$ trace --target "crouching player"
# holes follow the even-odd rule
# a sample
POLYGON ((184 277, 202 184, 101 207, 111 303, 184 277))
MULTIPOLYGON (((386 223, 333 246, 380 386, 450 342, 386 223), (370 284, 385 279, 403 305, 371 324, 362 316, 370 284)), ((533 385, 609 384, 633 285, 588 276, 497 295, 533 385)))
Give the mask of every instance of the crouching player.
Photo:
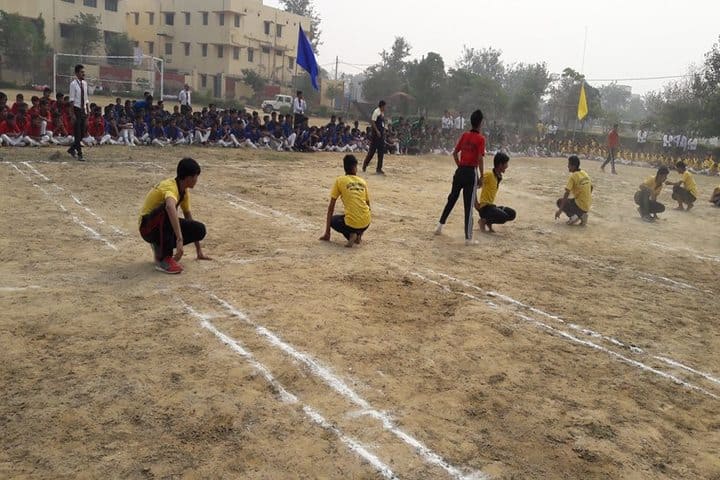
POLYGON ((560 218, 561 213, 565 213, 569 218, 567 222, 568 225, 576 225, 579 221, 581 226, 587 225, 588 213, 591 207, 593 186, 589 175, 584 171, 580 169, 580 159, 575 155, 568 157, 568 169, 570 173, 563 198, 557 200, 558 209, 555 214, 556 219, 560 218), (568 198, 572 192, 573 198, 568 198))
POLYGON ((494 157, 494 168, 490 171, 484 173, 482 179, 482 188, 479 200, 476 204, 476 208, 480 215, 480 228, 482 232, 494 233, 493 224, 503 224, 516 218, 516 214, 515 210, 509 207, 495 205, 494 202, 504 173, 508 167, 509 159, 508 155, 499 151, 494 157))
POLYGON ((197 162, 190 158, 184 158, 177 164, 177 174, 175 178, 168 178, 155 185, 146 196, 140 215, 140 224, 139 228, 142 238, 152 246, 157 270, 171 274, 178 274, 182 272, 182 266, 177 263, 183 256, 183 246, 195 242, 197 260, 212 260, 203 253, 200 242, 206 236, 206 229, 204 224, 193 220, 190 209, 190 199, 189 190, 196 185, 201 169, 197 162), (177 212, 178 207, 182 209, 184 218, 179 218, 177 212))
POLYGON ((367 184, 363 178, 357 176, 358 161, 354 155, 346 155, 343 159, 345 175, 337 177, 331 191, 331 198, 328 206, 325 233, 320 237, 320 241, 329 241, 331 228, 344 236, 347 240, 346 247, 350 248, 355 244, 360 244, 365 231, 369 226, 371 219, 369 194, 367 184), (342 200, 345 211, 345 215, 334 215, 335 204, 339 196, 342 200))

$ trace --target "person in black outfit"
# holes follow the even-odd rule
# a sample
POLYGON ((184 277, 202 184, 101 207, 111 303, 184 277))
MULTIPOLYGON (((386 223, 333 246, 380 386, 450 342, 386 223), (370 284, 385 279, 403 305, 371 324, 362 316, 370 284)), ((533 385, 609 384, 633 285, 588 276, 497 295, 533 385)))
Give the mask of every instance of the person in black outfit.
POLYGON ((87 94, 87 82, 84 80, 85 74, 83 65, 79 64, 74 67, 76 78, 70 83, 70 101, 73 107, 73 119, 74 129, 73 127, 74 142, 72 146, 68 149, 68 153, 82 162, 83 160, 82 146, 81 141, 85 137, 87 117, 87 110, 89 102, 87 94))
POLYGON ((382 170, 385 148, 385 122, 384 113, 386 102, 382 100, 378 103, 378 107, 373 111, 371 118, 372 136, 370 148, 363 163, 362 170, 365 172, 372 159, 377 151, 378 162, 376 170, 376 174, 383 175, 386 173, 382 170))

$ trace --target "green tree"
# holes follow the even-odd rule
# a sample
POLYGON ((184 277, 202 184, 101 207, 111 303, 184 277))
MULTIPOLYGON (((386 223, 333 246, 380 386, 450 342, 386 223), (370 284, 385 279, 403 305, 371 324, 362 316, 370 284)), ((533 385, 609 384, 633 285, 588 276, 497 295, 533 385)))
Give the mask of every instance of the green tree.
POLYGON ((81 13, 69 20, 70 30, 70 37, 66 40, 65 47, 70 52, 82 55, 89 55, 96 51, 103 40, 103 35, 101 30, 98 26, 100 23, 100 17, 90 14, 81 13))
POLYGON ((267 83, 266 79, 255 71, 250 69, 242 69, 243 78, 243 82, 252 88, 255 97, 262 94, 267 83))
POLYGON ((446 104, 448 108, 467 113, 478 108, 482 110, 486 118, 500 118, 507 104, 507 95, 502 86, 497 80, 485 76, 481 76, 464 69, 450 69, 448 73, 446 104))
POLYGON ((460 59, 456 63, 456 69, 460 69, 468 71, 474 74, 492 79, 501 83, 505 74, 505 67, 501 58, 502 52, 491 47, 480 49, 469 48, 464 44, 460 59))
POLYGON ((363 85, 363 96, 372 103, 393 93, 400 91, 407 93, 408 88, 407 77, 407 63, 405 59, 409 56, 411 48, 408 42, 402 37, 395 37, 394 42, 389 52, 384 49, 380 54, 381 62, 370 67, 365 72, 367 77, 363 85))
POLYGON ((626 117, 631 98, 631 91, 613 82, 599 88, 601 106, 603 110, 607 123, 611 125, 618 122, 626 117))
POLYGON ((317 54, 319 47, 322 43, 320 40, 321 31, 320 26, 321 19, 319 15, 312 4, 311 0, 280 0, 280 3, 284 6, 285 11, 311 18, 311 24, 310 31, 305 33, 307 33, 311 44, 315 53, 317 54))
POLYGON ((415 97, 417 101, 417 106, 427 114, 429 112, 437 112, 444 107, 444 97, 447 78, 443 59, 438 53, 430 52, 420 60, 413 61, 407 65, 407 75, 408 79, 409 93, 415 97))
POLYGON ((126 33, 122 33, 118 34, 113 34, 109 36, 105 45, 106 55, 111 56, 128 56, 132 57, 134 54, 134 46, 133 42, 126 33))
POLYGON ((49 72, 48 59, 51 55, 51 49, 46 42, 44 31, 44 21, 41 15, 36 19, 28 19, 15 14, 0 11, 0 50, 3 56, 4 66, 19 71, 24 74, 31 73, 35 82, 44 82, 48 81, 49 72))
POLYGON ((566 129, 574 125, 577 120, 577 110, 581 85, 584 83, 586 96, 588 105, 588 115, 585 119, 598 118, 602 117, 602 108, 600 102, 600 93, 598 89, 585 82, 585 77, 571 68, 565 68, 559 80, 549 90, 550 95, 547 105, 547 113, 561 125, 566 129))
POLYGON ((503 80, 503 86, 509 97, 508 112, 509 119, 519 125, 526 125, 533 124, 538 118, 541 103, 550 83, 550 76, 545 63, 528 64, 520 63, 509 67, 503 80))

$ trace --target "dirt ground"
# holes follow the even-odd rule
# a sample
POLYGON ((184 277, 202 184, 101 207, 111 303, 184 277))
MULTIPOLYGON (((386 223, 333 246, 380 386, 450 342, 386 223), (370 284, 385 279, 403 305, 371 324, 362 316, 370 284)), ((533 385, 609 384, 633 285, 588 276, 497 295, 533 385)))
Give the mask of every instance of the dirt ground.
POLYGON ((467 248, 463 243, 461 203, 457 205, 442 236, 431 234, 449 190, 454 165, 448 157, 387 157, 385 178, 368 174, 374 219, 360 248, 344 249, 337 233, 329 244, 320 242, 329 188, 342 169, 340 154, 297 154, 241 150, 104 147, 87 151, 88 162, 80 164, 63 155, 50 161, 51 149, 0 149, 0 202, 5 213, 0 218, 0 478, 444 479, 720 479, 720 335, 719 330, 720 212, 706 201, 719 179, 696 176, 701 198, 692 212, 673 211, 668 186, 660 198, 669 208, 655 225, 640 222, 631 197, 650 170, 619 166, 619 175, 601 174, 597 162, 582 162, 596 185, 588 227, 569 227, 554 218, 554 201, 562 192, 567 175, 566 160, 512 158, 497 203, 517 208, 519 219, 467 248), (153 270, 150 248, 138 236, 136 214, 151 184, 173 174, 178 159, 186 154, 198 159, 204 170, 192 195, 192 213, 209 227, 203 250, 215 260, 201 263, 188 246, 182 275, 166 276, 153 270))

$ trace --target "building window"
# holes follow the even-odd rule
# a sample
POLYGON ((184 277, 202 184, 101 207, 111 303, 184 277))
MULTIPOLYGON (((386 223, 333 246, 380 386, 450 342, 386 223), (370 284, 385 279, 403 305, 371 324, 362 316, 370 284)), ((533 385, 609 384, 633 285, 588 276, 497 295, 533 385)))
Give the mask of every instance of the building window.
POLYGON ((70 25, 61 23, 60 26, 60 37, 63 38, 70 38, 72 35, 72 26, 70 25))
POLYGON ((281 50, 276 50, 275 53, 277 56, 281 56, 283 55, 283 51, 281 50))
POLYGON ((139 12, 133 12, 134 19, 134 23, 135 25, 139 25, 139 12))
POLYGON ((208 12, 201 12, 202 14, 202 24, 206 26, 207 24, 208 26, 208 12))
POLYGON ((248 48, 248 61, 249 63, 253 63, 254 59, 254 49, 252 48, 248 48))
POLYGON ((219 26, 224 26, 225 20, 225 15, 224 13, 220 13, 219 12, 218 17, 219 26))
POLYGON ((118 10, 118 0, 105 0, 105 10, 115 12, 119 11, 118 10))
POLYGON ((200 77, 201 82, 201 86, 202 88, 206 88, 207 86, 207 75, 205 74, 201 74, 200 77))
POLYGON ((188 26, 191 24, 191 13, 189 12, 184 12, 185 20, 185 25, 188 26))
POLYGON ((132 42, 134 47, 137 48, 139 47, 139 43, 138 41, 134 41, 132 42))
POLYGON ((155 54, 154 53, 154 42, 150 41, 149 41, 145 43, 147 44, 147 50, 149 55, 155 54))
POLYGON ((266 35, 270 35, 270 26, 271 22, 267 21, 264 21, 264 32, 266 35))
POLYGON ((168 25, 173 26, 174 24, 174 19, 175 13, 173 12, 167 12, 164 14, 165 20, 165 25, 168 25))
POLYGON ((217 52, 218 58, 223 58, 224 50, 223 46, 221 45, 217 45, 217 52))
POLYGON ((73 3, 74 5, 75 1, 75 0, 61 0, 67 3, 73 3))
POLYGON ((262 53, 269 54, 270 52, 270 47, 268 46, 262 46, 262 53))
POLYGON ((172 55, 173 53, 173 44, 171 43, 165 43, 165 55, 172 55))
POLYGON ((282 29, 283 25, 279 24, 277 24, 276 27, 276 36, 278 37, 282 37, 282 29))
POLYGON ((240 26, 240 16, 239 14, 235 14, 234 19, 234 26, 237 28, 241 27, 240 26))
POLYGON ((83 5, 87 7, 92 7, 96 8, 97 6, 97 0, 83 0, 83 5))
POLYGON ((203 57, 207 57, 208 45, 206 44, 201 44, 201 49, 202 55, 203 57))
POLYGON ((190 54, 190 43, 188 42, 184 42, 183 44, 184 48, 184 52, 185 56, 189 56, 190 54))
POLYGON ((294 58, 292 57, 287 57, 288 59, 288 67, 289 69, 293 69, 294 67, 294 58))
POLYGON ((149 25, 154 25, 154 13, 152 12, 148 12, 148 21, 149 25))
POLYGON ((240 48, 238 47, 233 47, 233 59, 235 60, 239 60, 240 52, 240 48))

